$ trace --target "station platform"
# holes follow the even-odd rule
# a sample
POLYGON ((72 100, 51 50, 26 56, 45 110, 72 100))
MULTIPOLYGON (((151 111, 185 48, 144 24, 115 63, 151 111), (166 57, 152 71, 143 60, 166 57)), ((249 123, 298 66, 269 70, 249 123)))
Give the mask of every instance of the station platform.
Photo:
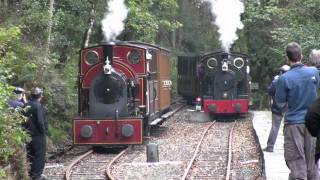
MULTIPOLYGON (((284 156, 284 150, 283 146, 284 142, 283 131, 283 121, 282 121, 278 136, 274 148, 274 152, 264 152, 263 150, 263 154, 265 162, 265 167, 266 179, 269 180, 286 180, 288 179, 289 171, 285 163, 284 156)), ((252 111, 253 117, 253 126, 255 130, 259 140, 262 149, 266 147, 269 134, 271 127, 272 122, 271 115, 271 111, 254 111, 253 113, 252 111)))

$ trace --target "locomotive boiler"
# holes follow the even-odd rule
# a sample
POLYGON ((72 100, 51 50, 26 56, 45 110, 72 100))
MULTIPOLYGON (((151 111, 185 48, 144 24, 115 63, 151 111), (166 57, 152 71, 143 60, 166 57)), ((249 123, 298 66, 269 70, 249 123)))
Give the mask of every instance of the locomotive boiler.
POLYGON ((79 106, 78 117, 74 118, 73 123, 73 140, 74 144, 82 145, 86 144, 99 145, 141 144, 143 140, 143 135, 149 133, 151 122, 159 117, 169 109, 171 102, 171 92, 170 69, 169 51, 163 48, 149 44, 137 42, 115 42, 117 43, 102 44, 97 46, 80 49, 79 78, 78 82, 79 106))
POLYGON ((232 114, 243 114, 248 112, 249 89, 249 60, 247 55, 245 54, 233 52, 229 53, 222 51, 215 51, 199 55, 191 56, 179 56, 177 69, 178 71, 178 93, 184 97, 189 103, 195 102, 198 110, 201 108, 204 112, 217 115, 232 114))

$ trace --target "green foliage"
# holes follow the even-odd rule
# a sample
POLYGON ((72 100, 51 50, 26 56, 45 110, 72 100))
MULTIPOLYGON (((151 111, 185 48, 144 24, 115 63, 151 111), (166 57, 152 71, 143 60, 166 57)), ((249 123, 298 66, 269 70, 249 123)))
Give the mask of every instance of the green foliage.
POLYGON ((184 25, 178 29, 177 34, 177 48, 181 52, 192 53, 196 53, 205 52, 221 48, 218 40, 219 36, 217 31, 217 27, 211 22, 213 18, 211 12, 209 3, 200 3, 196 1, 188 0, 189 1, 179 0, 178 21, 184 25))
MULTIPOLYGON (((305 57, 308 57, 309 52, 313 49, 320 47, 320 39, 317 33, 320 31, 319 20, 320 14, 318 13, 320 10, 320 2, 313 0, 296 0, 286 8, 280 9, 282 23, 284 21, 283 25, 276 27, 272 32, 271 30, 273 40, 276 44, 275 50, 283 49, 289 41, 295 41, 299 43, 302 47, 305 57)), ((304 58, 305 62, 307 62, 307 58, 304 58)))
POLYGON ((126 22, 126 33, 130 38, 126 40, 134 39, 135 40, 153 43, 155 43, 156 39, 158 33, 165 31, 173 31, 182 25, 175 19, 177 12, 178 6, 176 1, 174 0, 128 0, 128 6, 130 10, 126 22))
MULTIPOLYGON (((17 77, 16 70, 20 68, 14 64, 18 63, 27 53, 23 48, 19 48, 20 30, 16 27, 6 28, 0 28, 0 166, 4 167, 10 164, 12 171, 17 171, 17 175, 16 175, 18 179, 26 179, 27 177, 26 169, 27 165, 25 157, 21 159, 21 155, 24 155, 23 147, 28 138, 26 133, 21 126, 25 119, 18 110, 10 110, 7 105, 7 101, 8 101, 14 88, 6 83, 17 77)), ((0 170, 0 177, 5 177, 7 172, 0 170)))
POLYGON ((26 36, 25 37, 29 42, 33 42, 39 46, 45 45, 44 44, 47 37, 46 28, 47 30, 48 18, 49 18, 47 1, 29 0, 23 0, 21 3, 21 9, 18 14, 19 14, 21 18, 19 18, 21 22, 24 26, 23 31, 26 36))
POLYGON ((15 85, 19 85, 23 84, 29 80, 32 75, 31 71, 32 72, 36 71, 37 66, 33 60, 30 60, 31 56, 30 48, 27 46, 21 46, 20 43, 21 43, 20 39, 21 33, 20 28, 16 27, 6 28, 0 28, 0 59, 2 68, 0 70, 0 75, 7 78, 6 79, 9 83, 15 85))
POLYGON ((317 35, 320 30, 319 22, 320 2, 316 0, 297 0, 291 1, 274 0, 270 1, 261 1, 261 4, 252 3, 246 3, 246 7, 243 22, 245 23, 244 36, 242 40, 247 47, 248 52, 251 56, 251 75, 254 82, 258 82, 262 90, 258 93, 263 93, 267 86, 270 82, 274 75, 278 73, 280 66, 286 63, 285 47, 289 42, 294 41, 299 43, 302 47, 304 55, 304 62, 308 61, 307 57, 312 48, 320 48, 320 40, 318 35, 317 35))

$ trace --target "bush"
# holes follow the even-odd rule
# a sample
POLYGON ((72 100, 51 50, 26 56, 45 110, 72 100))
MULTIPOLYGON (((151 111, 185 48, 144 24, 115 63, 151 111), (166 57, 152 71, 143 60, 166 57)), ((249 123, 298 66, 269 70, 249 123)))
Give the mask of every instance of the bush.
POLYGON ((9 167, 6 172, 3 167, 0 170, 0 178, 5 178, 10 172, 18 179, 28 179, 27 169, 27 165, 26 156, 24 148, 25 144, 29 139, 27 133, 23 129, 21 125, 25 120, 25 119, 18 110, 10 110, 7 106, 7 102, 8 98, 12 91, 12 89, 5 84, 0 82, 0 139, 0 166, 5 167, 9 167))
POLYGON ((27 168, 27 163, 25 149, 25 143, 30 139, 27 134, 23 129, 21 125, 25 120, 25 119, 18 110, 13 110, 9 109, 7 103, 13 90, 12 86, 8 85, 8 82, 16 76, 15 72, 20 72, 23 70, 16 67, 20 60, 24 60, 27 56, 26 55, 27 51, 21 47, 20 40, 20 31, 18 27, 10 27, 8 28, 0 28, 0 179, 6 178, 10 174, 16 179, 28 179, 27 168))

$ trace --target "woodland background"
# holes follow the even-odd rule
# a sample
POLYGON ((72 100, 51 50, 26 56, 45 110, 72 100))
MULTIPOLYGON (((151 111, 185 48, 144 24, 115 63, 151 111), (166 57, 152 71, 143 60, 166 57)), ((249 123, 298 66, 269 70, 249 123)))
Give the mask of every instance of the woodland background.
MULTIPOLYGON (((70 134, 72 117, 77 114, 77 93, 78 53, 80 48, 87 46, 99 44, 103 39, 100 22, 106 10, 108 1, 102 0, 0 0, 0 179, 4 178, 9 175, 19 179, 26 179, 25 162, 23 144, 29 140, 19 125, 25 119, 16 112, 9 111, 6 103, 11 94, 14 86, 21 86, 28 90, 35 85, 45 88, 45 99, 44 103, 47 108, 49 123, 49 149, 57 149, 59 144, 64 144, 68 141, 70 134)), ((259 89, 253 92, 254 108, 268 108, 268 98, 265 89, 279 69, 286 61, 284 49, 288 42, 295 41, 302 45, 305 62, 312 48, 320 48, 320 0, 243 0, 245 7, 245 12, 240 16, 245 27, 237 33, 239 38, 234 44, 231 50, 249 54, 251 58, 250 61, 252 82, 259 83, 259 89)), ((208 3, 201 0, 126 0, 127 5, 130 10, 125 23, 125 29, 117 39, 141 41, 158 44, 171 50, 173 59, 172 64, 173 83, 176 78, 175 59, 177 55, 204 52, 221 48, 217 31, 217 27, 211 22, 216 18, 211 15, 208 3)), ((176 93, 174 84, 174 94, 176 93)))

